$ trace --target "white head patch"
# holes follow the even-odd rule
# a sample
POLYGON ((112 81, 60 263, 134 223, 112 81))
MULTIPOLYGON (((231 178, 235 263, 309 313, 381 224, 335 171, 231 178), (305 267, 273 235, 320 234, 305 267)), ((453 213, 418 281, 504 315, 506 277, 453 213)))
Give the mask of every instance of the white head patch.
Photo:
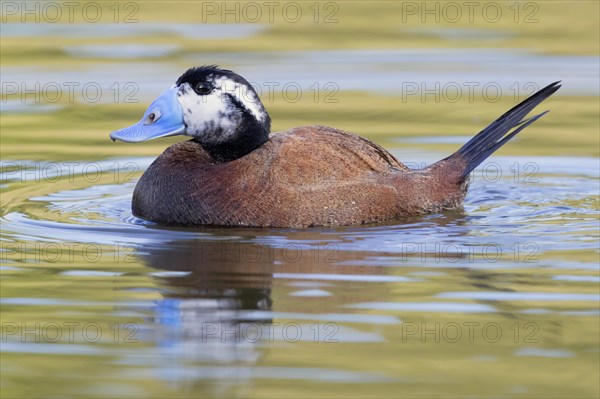
POLYGON ((217 144, 228 141, 235 133, 237 127, 242 122, 242 112, 235 105, 228 103, 219 90, 215 90, 211 93, 207 95, 197 95, 188 83, 183 83, 180 88, 177 99, 182 107, 183 113, 183 118, 186 125, 186 135, 192 136, 196 136, 201 133, 203 140, 212 144, 217 144))
POLYGON ((240 104, 258 121, 262 123, 266 120, 267 114, 259 99, 253 90, 245 85, 224 77, 219 77, 212 82, 214 89, 210 94, 200 95, 195 92, 189 83, 182 83, 177 98, 183 110, 183 118, 187 127, 186 132, 189 136, 201 136, 203 141, 212 144, 219 144, 229 141, 234 137, 236 130, 242 121, 244 111, 228 97, 227 93, 240 104))
POLYGON ((266 117, 266 113, 259 99, 253 90, 253 89, 244 84, 232 80, 225 77, 222 77, 215 80, 214 84, 216 88, 221 90, 223 93, 227 93, 231 95, 239 102, 260 122, 264 122, 266 117))

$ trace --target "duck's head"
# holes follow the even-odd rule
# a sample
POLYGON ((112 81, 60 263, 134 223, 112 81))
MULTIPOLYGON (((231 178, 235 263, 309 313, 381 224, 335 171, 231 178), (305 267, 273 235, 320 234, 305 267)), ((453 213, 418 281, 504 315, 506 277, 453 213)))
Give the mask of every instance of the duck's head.
POLYGON ((268 140, 270 129, 270 118, 252 85, 239 75, 229 70, 221 69, 215 66, 203 66, 189 69, 177 80, 176 84, 158 97, 148 108, 139 122, 132 126, 112 132, 110 136, 113 141, 140 142, 157 138, 178 135, 190 136, 201 144, 203 148, 217 160, 226 161, 238 158, 254 150, 268 140))

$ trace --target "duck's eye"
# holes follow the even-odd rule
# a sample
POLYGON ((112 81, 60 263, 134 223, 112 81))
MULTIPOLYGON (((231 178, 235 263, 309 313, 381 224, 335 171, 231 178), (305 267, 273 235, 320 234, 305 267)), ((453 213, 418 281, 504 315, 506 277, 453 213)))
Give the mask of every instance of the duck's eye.
POLYGON ((194 88, 195 92, 200 95, 205 95, 210 94, 213 90, 213 88, 209 83, 205 82, 199 82, 194 88))
POLYGON ((159 111, 155 111, 147 115, 146 119, 144 122, 145 125, 149 125, 154 123, 155 122, 159 119, 161 115, 159 111))

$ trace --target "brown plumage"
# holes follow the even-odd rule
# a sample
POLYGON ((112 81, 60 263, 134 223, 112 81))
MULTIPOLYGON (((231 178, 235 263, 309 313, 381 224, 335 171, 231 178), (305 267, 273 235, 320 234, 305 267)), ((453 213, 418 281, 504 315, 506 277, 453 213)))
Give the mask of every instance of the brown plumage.
MULTIPOLYGON (((304 227, 322 225, 345 225, 375 222, 406 216, 440 211, 460 206, 466 192, 466 184, 458 182, 459 174, 445 175, 444 170, 462 170, 458 164, 451 168, 436 167, 421 171, 411 171, 380 146, 358 136, 327 127, 309 126, 273 134, 268 142, 243 157, 227 162, 216 162, 196 141, 192 140, 173 145, 157 158, 140 179, 133 196, 133 212, 136 216, 161 223, 183 225, 221 225, 267 227, 304 227)), ((449 160, 444 164, 458 162, 449 160)))
POLYGON ((329 127, 319 126, 300 127, 269 135, 270 119, 259 100, 257 104, 249 103, 243 98, 219 89, 216 84, 226 79, 235 84, 248 84, 240 75, 213 67, 192 68, 177 81, 177 100, 182 106, 173 105, 174 92, 167 92, 153 103, 139 124, 111 134, 112 139, 135 141, 181 133, 184 123, 186 134, 195 138, 171 146, 153 162, 138 182, 133 194, 132 210, 134 215, 157 223, 173 225, 203 225, 277 227, 337 226, 370 223, 447 210, 461 207, 467 191, 469 172, 519 132, 544 114, 524 119, 530 111, 559 88, 558 82, 546 87, 511 109, 478 134, 454 154, 424 169, 411 170, 397 160, 386 150, 364 138, 329 127), (160 117, 179 108, 184 116, 160 117), (197 106, 202 117, 194 119, 194 111, 189 104, 197 106), (166 107, 161 101, 171 101, 166 107))

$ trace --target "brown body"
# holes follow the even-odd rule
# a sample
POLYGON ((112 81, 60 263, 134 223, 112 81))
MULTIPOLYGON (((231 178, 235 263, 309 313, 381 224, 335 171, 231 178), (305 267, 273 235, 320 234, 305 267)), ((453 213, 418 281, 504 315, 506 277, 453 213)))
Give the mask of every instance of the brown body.
POLYGON ((509 110, 472 138, 453 154, 425 169, 411 170, 397 160, 386 150, 364 138, 332 128, 319 126, 300 127, 270 135, 271 119, 251 84, 235 72, 211 66, 189 68, 175 84, 152 102, 138 123, 110 134, 111 139, 129 142, 139 142, 161 137, 183 134, 194 139, 173 145, 157 158, 142 176, 133 193, 132 210, 134 215, 161 224, 189 226, 205 225, 297 228, 313 226, 335 226, 371 223, 459 208, 465 197, 470 173, 488 157, 517 134, 547 112, 525 118, 535 107, 559 89, 559 82, 552 83, 509 110))
POLYGON ((134 191, 132 208, 134 215, 163 224, 184 225, 216 225, 270 227, 298 227, 364 224, 460 207, 465 196, 467 185, 460 175, 466 164, 458 156, 447 158, 424 170, 410 170, 383 148, 361 137, 335 129, 321 126, 308 126, 272 134, 268 141, 243 157, 227 162, 216 162, 196 141, 192 140, 173 145, 157 158, 141 178, 134 191))

